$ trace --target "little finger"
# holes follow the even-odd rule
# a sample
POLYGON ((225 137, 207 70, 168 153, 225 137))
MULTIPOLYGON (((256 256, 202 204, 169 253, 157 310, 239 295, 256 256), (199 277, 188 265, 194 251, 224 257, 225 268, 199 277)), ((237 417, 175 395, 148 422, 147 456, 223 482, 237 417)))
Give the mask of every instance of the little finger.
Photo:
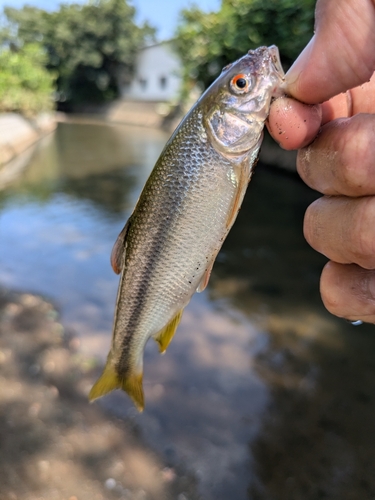
POLYGON ((356 265, 345 265, 332 262, 328 262, 324 268, 321 276, 320 289, 323 302, 328 311, 337 316, 352 320, 360 320, 371 323, 375 323, 375 270, 366 270, 356 265))

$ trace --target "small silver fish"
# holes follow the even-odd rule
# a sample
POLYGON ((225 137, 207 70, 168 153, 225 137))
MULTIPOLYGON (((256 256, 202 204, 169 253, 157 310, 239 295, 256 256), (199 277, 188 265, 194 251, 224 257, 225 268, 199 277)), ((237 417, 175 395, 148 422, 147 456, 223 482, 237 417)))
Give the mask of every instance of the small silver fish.
POLYGON ((207 285, 215 259, 238 213, 257 158, 263 135, 263 130, 272 98, 282 94, 280 88, 284 76, 277 47, 271 46, 249 51, 245 56, 224 68, 221 74, 186 115, 165 146, 142 192, 134 210, 114 245, 111 260, 115 272, 122 273, 118 291, 112 343, 103 373, 91 390, 89 397, 91 401, 117 388, 125 390, 141 412, 144 407, 144 397, 142 383, 144 346, 151 336, 157 341, 161 352, 166 350, 180 321, 182 313, 195 291, 201 292, 207 285))

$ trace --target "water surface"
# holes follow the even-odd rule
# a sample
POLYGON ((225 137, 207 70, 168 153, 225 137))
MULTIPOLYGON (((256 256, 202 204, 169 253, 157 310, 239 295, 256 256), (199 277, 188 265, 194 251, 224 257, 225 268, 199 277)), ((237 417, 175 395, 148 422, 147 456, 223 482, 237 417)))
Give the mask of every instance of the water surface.
MULTIPOLYGON (((152 341, 146 347, 144 376, 147 407, 142 415, 137 414, 126 396, 115 393, 98 402, 121 418, 132 419, 149 446, 163 455, 167 464, 196 478, 203 499, 260 499, 373 498, 375 494, 372 466, 374 459, 374 337, 371 326, 353 327, 327 313, 322 306, 318 292, 319 273, 326 260, 310 249, 303 239, 301 228, 304 210, 317 195, 296 178, 258 165, 238 219, 217 259, 208 288, 201 294, 196 294, 185 312, 177 334, 165 355, 161 357, 152 341)), ((142 188, 167 138, 164 132, 135 127, 65 123, 39 145, 23 175, 0 193, 0 284, 11 288, 36 292, 50 297, 60 308, 64 325, 80 335, 82 352, 104 362, 109 346, 118 278, 109 267, 109 255, 115 239, 131 212, 142 188)))

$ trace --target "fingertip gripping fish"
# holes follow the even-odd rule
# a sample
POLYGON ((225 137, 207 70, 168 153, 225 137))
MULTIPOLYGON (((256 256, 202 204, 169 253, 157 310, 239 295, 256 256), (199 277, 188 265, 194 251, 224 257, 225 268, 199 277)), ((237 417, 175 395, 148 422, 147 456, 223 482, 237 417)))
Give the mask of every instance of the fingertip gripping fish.
POLYGON ((277 47, 271 46, 249 51, 245 56, 224 68, 221 74, 186 115, 165 146, 142 192, 134 210, 114 245, 111 257, 112 268, 121 275, 117 298, 111 347, 103 373, 91 390, 89 397, 91 401, 119 387, 128 393, 139 411, 144 409, 144 395, 142 386, 144 346, 151 336, 157 341, 161 353, 166 350, 180 321, 182 313, 195 291, 202 292, 207 285, 215 259, 239 211, 257 159, 272 98, 282 94, 280 88, 284 78, 277 47))

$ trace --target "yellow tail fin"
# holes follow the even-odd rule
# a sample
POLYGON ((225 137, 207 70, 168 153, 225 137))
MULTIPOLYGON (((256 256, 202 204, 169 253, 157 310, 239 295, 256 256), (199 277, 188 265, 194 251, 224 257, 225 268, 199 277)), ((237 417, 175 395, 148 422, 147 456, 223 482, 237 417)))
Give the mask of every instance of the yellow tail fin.
POLYGON ((160 353, 164 353, 169 345, 174 335, 182 317, 183 310, 182 308, 172 319, 158 334, 154 335, 154 339, 159 345, 159 349, 160 353))
POLYGON ((128 394, 133 401, 138 411, 142 412, 144 408, 144 396, 142 382, 143 373, 132 373, 123 378, 119 377, 113 365, 109 360, 105 367, 102 374, 92 388, 89 394, 89 401, 91 402, 98 398, 103 396, 116 389, 122 389, 128 394))

